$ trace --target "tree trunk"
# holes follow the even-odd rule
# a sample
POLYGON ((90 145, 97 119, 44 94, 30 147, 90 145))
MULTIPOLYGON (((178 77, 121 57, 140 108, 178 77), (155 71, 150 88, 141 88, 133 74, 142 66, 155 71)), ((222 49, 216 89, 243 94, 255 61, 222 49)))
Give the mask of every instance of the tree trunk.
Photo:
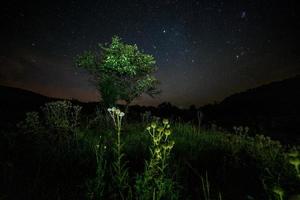
POLYGON ((125 107, 124 114, 125 112, 124 120, 123 118, 124 123, 127 123, 128 119, 127 121, 128 117, 127 117, 129 110, 129 104, 131 103, 126 102, 125 107))
POLYGON ((126 102, 125 108, 125 112, 124 110, 125 115, 128 114, 129 108, 129 104, 131 103, 126 102))

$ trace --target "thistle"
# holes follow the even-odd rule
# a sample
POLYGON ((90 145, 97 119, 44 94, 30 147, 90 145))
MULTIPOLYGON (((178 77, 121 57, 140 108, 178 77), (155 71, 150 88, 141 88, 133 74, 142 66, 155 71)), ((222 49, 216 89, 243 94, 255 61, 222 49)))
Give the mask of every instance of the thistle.
POLYGON ((279 200, 283 200, 284 192, 284 191, 281 187, 277 186, 276 185, 273 189, 274 194, 278 195, 276 196, 279 197, 279 200))
POLYGON ((168 160, 170 156, 170 153, 175 143, 173 140, 169 140, 169 138, 172 133, 170 129, 169 121, 165 118, 162 122, 162 125, 157 122, 153 122, 145 129, 151 138, 151 144, 150 148, 151 156, 150 161, 146 163, 145 171, 143 175, 138 178, 136 184, 136 188, 138 195, 138 199, 148 200, 152 200, 163 199, 167 197, 170 199, 175 199, 178 197, 176 192, 174 190, 174 184, 172 180, 166 176, 166 172, 168 164, 168 160))
POLYGON ((299 169, 300 163, 300 159, 298 158, 290 158, 289 161, 290 164, 294 166, 298 176, 299 176, 300 172, 299 169))
POLYGON ((114 150, 115 160, 112 165, 114 174, 113 178, 119 193, 120 199, 126 199, 126 193, 129 194, 127 190, 131 189, 130 188, 128 182, 129 177, 125 162, 123 162, 122 158, 124 157, 124 153, 122 151, 123 144, 121 141, 121 134, 122 120, 125 114, 118 109, 114 107, 110 108, 107 109, 110 115, 113 120, 113 123, 116 130, 117 136, 113 150, 114 150))
POLYGON ((289 153, 288 154, 288 158, 289 156, 288 160, 291 165, 293 165, 296 171, 298 177, 300 178, 300 171, 299 167, 300 165, 299 152, 296 150, 293 151, 289 153))

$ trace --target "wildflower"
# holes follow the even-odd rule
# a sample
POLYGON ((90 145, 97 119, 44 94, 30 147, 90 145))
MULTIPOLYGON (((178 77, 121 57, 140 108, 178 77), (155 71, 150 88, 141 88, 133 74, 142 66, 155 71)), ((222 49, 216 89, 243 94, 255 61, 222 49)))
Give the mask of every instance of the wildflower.
POLYGON ((247 125, 245 128, 245 132, 248 133, 249 131, 249 127, 247 125))
POLYGON ((291 157, 298 157, 299 154, 298 151, 294 151, 287 154, 291 157))
POLYGON ((109 108, 107 109, 109 113, 110 112, 112 111, 112 108, 109 108))
POLYGON ((158 154, 160 153, 160 149, 158 147, 156 150, 155 148, 155 153, 158 154))
POLYGON ((156 158, 159 159, 163 158, 162 157, 160 149, 155 149, 156 158))
POLYGON ((118 109, 116 109, 115 112, 117 115, 120 115, 121 111, 118 109))
POLYGON ((159 139, 155 137, 154 139, 153 137, 153 141, 155 145, 158 145, 159 141, 159 139))
POLYGON ((119 116, 122 117, 126 114, 124 112, 120 112, 119 116))
POLYGON ((163 119, 163 124, 165 125, 169 124, 169 123, 168 119, 163 119))
POLYGON ((164 150, 168 150, 168 146, 169 145, 166 144, 162 145, 162 146, 164 150))
POLYGON ((157 123, 153 122, 152 121, 151 126, 154 130, 155 129, 157 125, 155 124, 157 123))
POLYGON ((99 149, 99 145, 96 145, 96 148, 99 149))
POLYGON ((282 188, 278 186, 276 186, 273 188, 273 192, 279 196, 280 198, 280 200, 284 199, 283 198, 284 192, 282 188))
POLYGON ((173 147, 175 143, 176 142, 172 141, 162 147, 165 149, 166 150, 171 150, 173 147))
POLYGON ((166 136, 167 136, 171 135, 171 131, 169 130, 167 130, 164 132, 166 136))
POLYGON ((156 157, 159 161, 162 157, 161 154, 157 154, 157 157, 156 157))
POLYGON ((289 162, 292 166, 293 164, 298 172, 297 168, 298 169, 300 165, 300 159, 296 158, 291 158, 290 160, 289 158, 289 162))
POLYGON ((157 132, 162 132, 164 129, 161 127, 160 126, 157 130, 159 131, 157 132))
POLYGON ((147 131, 150 131, 151 129, 150 125, 149 127, 146 128, 147 131))
POLYGON ((175 144, 175 143, 176 142, 172 141, 171 140, 170 145, 172 149, 173 147, 175 144))

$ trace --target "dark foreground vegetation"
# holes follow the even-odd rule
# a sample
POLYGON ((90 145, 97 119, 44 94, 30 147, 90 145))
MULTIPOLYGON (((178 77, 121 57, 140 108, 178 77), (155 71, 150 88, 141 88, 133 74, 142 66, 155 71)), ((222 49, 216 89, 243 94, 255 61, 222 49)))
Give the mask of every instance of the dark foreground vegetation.
POLYGON ((252 199, 260 200, 269 199, 299 199, 300 183, 300 175, 299 170, 300 160, 299 149, 295 146, 282 145, 266 136, 252 133, 250 137, 248 128, 237 127, 231 132, 212 127, 202 127, 197 124, 179 122, 174 119, 169 121, 157 118, 147 113, 131 113, 124 115, 120 110, 99 108, 90 115, 83 114, 81 107, 65 101, 61 101, 47 104, 35 112, 28 112, 25 118, 15 126, 9 126, 0 130, 0 199, 149 199, 223 199, 227 200, 252 199))

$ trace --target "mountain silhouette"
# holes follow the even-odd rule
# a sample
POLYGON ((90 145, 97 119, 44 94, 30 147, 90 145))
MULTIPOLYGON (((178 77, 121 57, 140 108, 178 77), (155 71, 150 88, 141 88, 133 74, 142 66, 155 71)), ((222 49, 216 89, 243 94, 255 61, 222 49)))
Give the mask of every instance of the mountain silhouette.
POLYGON ((38 111, 41 106, 48 102, 56 100, 58 99, 56 99, 48 97, 29 91, 21 89, 10 87, 4 86, 0 86, 0 127, 7 126, 10 122, 12 126, 16 123, 24 118, 26 112, 34 111, 38 111))
POLYGON ((259 87, 250 89, 239 93, 234 94, 226 98, 218 104, 203 106, 202 111, 206 114, 206 118, 228 128, 240 125, 254 127, 258 131, 265 131, 273 134, 279 137, 279 138, 293 135, 299 139, 300 133, 300 127, 299 129, 300 119, 299 115, 300 107, 300 75, 287 79, 270 83, 259 87))
MULTIPOLYGON (((49 97, 30 91, 22 89, 5 86, 0 86, 0 128, 2 127, 9 128, 15 126, 19 122, 25 118, 26 112, 37 111, 39 112, 41 107, 45 105, 46 103, 54 101, 65 100, 57 98, 49 97)), ((99 104, 99 102, 93 102, 85 103, 77 100, 69 99, 73 104, 79 105, 83 107, 82 112, 86 114, 92 113, 99 104)))

